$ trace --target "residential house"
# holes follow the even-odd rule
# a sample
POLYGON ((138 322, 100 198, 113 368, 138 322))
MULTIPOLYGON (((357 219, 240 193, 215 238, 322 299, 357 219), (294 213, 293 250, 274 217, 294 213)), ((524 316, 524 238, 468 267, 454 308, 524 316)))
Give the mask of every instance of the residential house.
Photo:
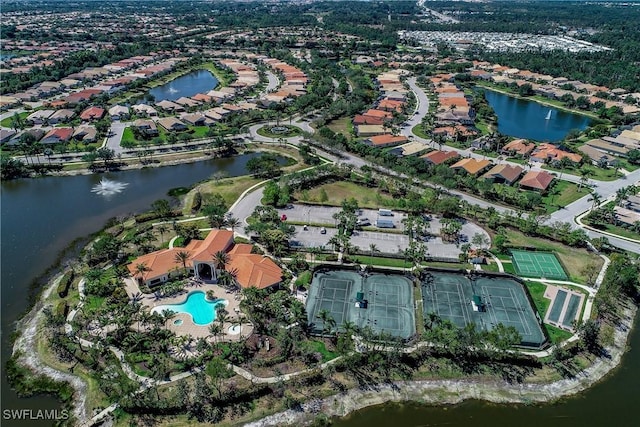
POLYGON ((91 106, 84 110, 80 115, 81 121, 93 121, 102 119, 106 112, 103 108, 95 106, 91 106))
POLYGON ((393 146, 405 143, 409 140, 406 136, 402 135, 395 136, 391 134, 384 134, 382 135, 373 136, 369 138, 364 140, 363 142, 368 145, 380 148, 393 146))
POLYGON ((117 105, 115 105, 109 109, 109 115, 112 120, 123 120, 129 118, 130 114, 129 108, 125 106, 117 105))
POLYGON ((356 126, 361 125, 382 125, 387 121, 383 118, 364 115, 356 115, 353 120, 353 124, 356 126))
POLYGON ((72 136, 75 140, 81 141, 85 143, 92 143, 96 141, 97 137, 97 131, 95 127, 87 125, 81 126, 76 129, 72 136))
POLYGON ((457 162, 450 167, 452 169, 458 171, 462 170, 471 175, 476 176, 482 172, 490 167, 492 163, 488 160, 482 160, 471 158, 466 158, 457 162))
POLYGON ((543 193, 547 191, 550 185, 553 181, 555 177, 551 174, 545 171, 529 171, 521 180, 519 183, 520 188, 530 190, 538 191, 543 193))
POLYGON ((533 143, 528 142, 524 139, 516 139, 511 141, 502 147, 501 153, 510 156, 519 156, 525 158, 530 155, 535 148, 537 146, 533 143))
POLYGON ((144 117, 154 117, 158 115, 158 114, 157 110, 153 107, 149 105, 143 104, 136 104, 138 105, 134 105, 130 108, 135 112, 136 115, 144 117))
POLYGON ((200 105, 200 102, 194 100, 190 98, 185 97, 181 97, 174 101, 176 104, 180 105, 185 108, 196 107, 200 105))
POLYGON ((421 156, 426 162, 434 165, 438 165, 453 161, 454 160, 460 158, 459 154, 455 151, 444 151, 436 150, 421 156))
POLYGON ((413 141, 402 145, 390 150, 390 152, 398 156, 410 156, 415 155, 428 149, 429 147, 425 144, 417 141, 413 141))
POLYGON ((48 124, 54 125, 60 123, 65 123, 72 119, 75 115, 75 111, 68 109, 61 109, 55 111, 48 119, 48 124))
POLYGON ((129 271, 136 280, 149 286, 155 286, 168 281, 170 277, 183 269, 183 264, 176 256, 178 252, 187 252, 190 256, 185 260, 186 270, 198 279, 208 283, 217 283, 220 272, 214 260, 215 254, 219 252, 227 253, 229 257, 229 262, 226 266, 227 271, 237 271, 236 282, 244 289, 254 287, 261 289, 278 286, 282 279, 282 269, 269 258, 262 255, 251 253, 252 245, 243 243, 235 244, 233 240, 233 232, 226 230, 211 230, 204 240, 192 240, 185 248, 175 248, 159 250, 142 256, 132 261, 128 266, 129 271), (149 270, 142 274, 136 270, 136 265, 144 264, 149 270))
POLYGON ((492 181, 496 183, 504 183, 510 185, 516 182, 523 172, 525 170, 521 167, 516 165, 512 166, 507 164, 500 164, 495 166, 482 176, 482 178, 492 181))
POLYGON ((361 137, 366 137, 386 134, 388 131, 384 126, 380 125, 358 125, 357 128, 357 135, 361 137))
POLYGON ((630 149, 624 145, 618 144, 600 139, 593 139, 586 142, 586 146, 592 147, 604 153, 608 153, 608 154, 626 157, 630 149))
POLYGON ((207 125, 207 121, 212 122, 213 122, 202 114, 200 113, 195 113, 193 114, 185 114, 181 116, 181 120, 191 125, 198 126, 203 126, 207 125))
POLYGON ((32 113, 26 117, 25 121, 34 125, 40 125, 45 124, 50 116, 54 114, 54 110, 48 110, 38 110, 32 113))
POLYGON ((139 130, 143 135, 151 137, 152 136, 157 136, 159 133, 156 124, 152 120, 148 120, 138 119, 132 125, 139 130))
POLYGON ((61 128, 55 128, 46 133, 44 137, 40 141, 40 143, 45 144, 56 144, 68 142, 71 138, 73 134, 73 128, 59 127, 61 128))
POLYGON ((577 164, 582 161, 582 156, 578 154, 565 151, 550 143, 542 143, 535 148, 531 154, 530 159, 533 161, 544 163, 548 162, 551 163, 557 163, 565 159, 567 159, 573 163, 577 164))
POLYGON ((188 126, 178 119, 174 117, 164 117, 166 118, 161 118, 157 120, 158 125, 159 124, 168 131, 183 131, 188 129, 188 126))
POLYGON ((171 112, 184 112, 185 110, 182 106, 178 104, 171 101, 165 100, 161 100, 163 101, 157 102, 155 104, 156 106, 166 111, 171 112))
POLYGON ((16 131, 10 129, 6 129, 2 128, 4 129, 0 129, 0 144, 9 142, 16 134, 16 131))
POLYGON ((609 155, 593 146, 584 144, 577 149, 585 155, 589 157, 593 164, 600 167, 607 167, 616 165, 619 161, 616 157, 609 155))

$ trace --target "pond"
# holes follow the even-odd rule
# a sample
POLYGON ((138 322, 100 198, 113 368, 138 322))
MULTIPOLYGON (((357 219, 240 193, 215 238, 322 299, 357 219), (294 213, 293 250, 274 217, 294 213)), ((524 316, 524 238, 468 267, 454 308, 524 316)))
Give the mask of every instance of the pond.
POLYGON ((591 121, 587 116, 571 113, 532 101, 513 97, 491 90, 485 89, 484 93, 489 104, 495 112, 498 119, 498 131, 506 135, 538 141, 555 142, 562 141, 571 130, 582 130, 589 126, 591 121))
POLYGON ((206 70, 197 70, 172 80, 165 84, 149 90, 149 94, 153 96, 155 103, 164 100, 174 101, 182 97, 190 97, 200 93, 205 93, 215 88, 219 83, 215 76, 210 72, 206 70))
MULTIPOLYGON (((178 187, 189 187, 196 183, 209 178, 216 172, 223 171, 229 176, 246 175, 246 162, 262 153, 252 153, 232 157, 164 167, 122 171, 100 175, 82 175, 67 177, 49 177, 1 182, 1 204, 0 242, 2 250, 1 265, 1 294, 2 360, 6 361, 10 357, 12 349, 10 339, 14 324, 26 309, 31 284, 53 264, 63 249, 76 239, 84 238, 97 231, 111 218, 147 210, 153 201, 167 197, 168 190, 178 187)), ((48 409, 59 408, 59 403, 53 397, 41 396, 28 399, 19 399, 15 393, 9 389, 3 364, 2 385, 2 409, 48 409)), ((32 422, 30 426, 52 424, 32 422)), ((279 157, 281 165, 285 162, 285 158, 279 157)))

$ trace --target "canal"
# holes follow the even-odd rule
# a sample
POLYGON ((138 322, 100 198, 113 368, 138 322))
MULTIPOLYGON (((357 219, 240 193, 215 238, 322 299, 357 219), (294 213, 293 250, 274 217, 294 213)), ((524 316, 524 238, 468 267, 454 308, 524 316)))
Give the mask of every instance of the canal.
POLYGON ((174 101, 182 97, 190 97, 200 93, 205 93, 215 88, 219 83, 215 76, 210 72, 206 70, 196 70, 170 81, 165 84, 149 90, 149 94, 153 96, 153 99, 157 102, 164 100, 174 101))
POLYGON ((518 98, 484 88, 486 100, 495 112, 498 119, 498 131, 503 134, 518 138, 523 138, 541 142, 558 142, 563 140, 571 130, 584 130, 591 122, 588 117, 551 107, 529 100, 518 98))
MULTIPOLYGON (((215 172, 224 171, 230 176, 246 175, 246 163, 260 153, 252 153, 229 158, 217 159, 165 167, 123 171, 99 175, 82 175, 67 177, 48 177, 1 182, 0 212, 2 220, 0 224, 1 265, 1 357, 3 362, 1 384, 2 390, 1 399, 2 409, 50 409, 59 408, 59 402, 51 396, 39 396, 21 400, 8 385, 4 364, 11 355, 10 337, 15 328, 15 323, 28 307, 30 291, 34 291, 32 284, 55 262, 62 251, 74 240, 83 238, 101 229, 108 219, 148 210, 153 201, 167 197, 167 193, 171 188, 187 187, 211 177, 215 172), (100 195, 94 191, 103 177, 122 184, 122 190, 112 195, 100 195)), ((52 422, 24 422, 10 421, 16 425, 47 426, 52 422)))

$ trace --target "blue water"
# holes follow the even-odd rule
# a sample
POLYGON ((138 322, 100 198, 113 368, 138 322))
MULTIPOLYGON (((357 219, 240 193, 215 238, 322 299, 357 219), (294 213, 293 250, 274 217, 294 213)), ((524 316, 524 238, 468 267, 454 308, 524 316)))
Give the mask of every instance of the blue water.
POLYGON ((213 89, 218 85, 218 81, 211 72, 204 70, 198 70, 177 78, 165 84, 149 90, 149 94, 153 95, 156 102, 164 100, 174 101, 182 97, 190 97, 199 93, 205 93, 213 89))
POLYGON ((205 292, 197 291, 189 294, 186 300, 180 304, 170 304, 158 306, 153 309, 153 312, 158 312, 160 313, 164 310, 170 310, 179 313, 186 313, 191 315, 195 324, 200 325, 207 325, 213 322, 216 318, 216 307, 226 305, 227 301, 223 299, 216 299, 213 301, 207 301, 205 292))
POLYGON ((519 138, 524 138, 536 141, 557 142, 562 141, 571 130, 584 130, 591 122, 589 118, 582 115, 570 113, 543 105, 533 101, 517 98, 489 90, 484 90, 486 100, 495 112, 498 119, 498 131, 503 134, 519 138), (551 110, 551 115, 549 119, 546 118, 551 110))

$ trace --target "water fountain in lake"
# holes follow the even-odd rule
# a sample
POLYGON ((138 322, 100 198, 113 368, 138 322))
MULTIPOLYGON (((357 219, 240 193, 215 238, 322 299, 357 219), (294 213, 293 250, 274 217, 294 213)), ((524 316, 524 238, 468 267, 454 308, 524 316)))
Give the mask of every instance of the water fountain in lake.
POLYGON ((91 191, 97 194, 102 196, 109 197, 122 192, 129 184, 121 182, 110 180, 106 178, 102 178, 98 184, 94 185, 91 191))

